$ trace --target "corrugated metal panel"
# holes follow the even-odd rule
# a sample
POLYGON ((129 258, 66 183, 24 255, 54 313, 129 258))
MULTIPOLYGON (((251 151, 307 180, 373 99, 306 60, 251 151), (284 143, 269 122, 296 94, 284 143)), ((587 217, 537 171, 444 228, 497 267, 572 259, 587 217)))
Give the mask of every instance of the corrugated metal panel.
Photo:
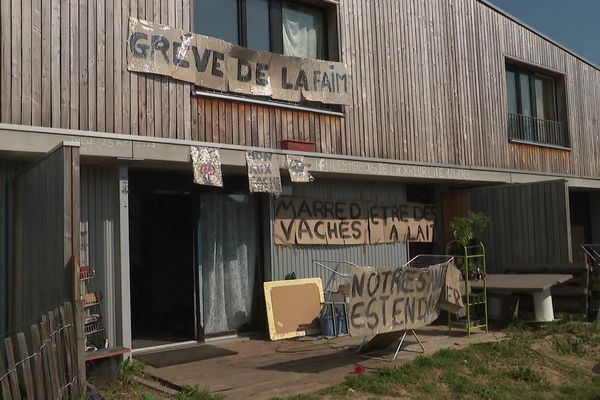
POLYGON ((0 338, 6 336, 8 324, 8 308, 9 301, 8 297, 9 293, 9 266, 11 262, 12 252, 10 237, 12 237, 12 213, 11 209, 12 205, 12 180, 25 165, 21 163, 0 161, 0 338))
POLYGON ((118 245, 119 197, 119 186, 118 173, 116 169, 92 166, 82 166, 81 171, 81 265, 89 265, 95 268, 97 275, 95 280, 89 284, 92 291, 100 291, 103 297, 98 310, 104 321, 106 337, 111 345, 116 344, 116 335, 115 298, 116 294, 115 283, 115 267, 118 245))
MULTIPOLYGON (((298 278, 315 277, 321 277, 325 284, 331 275, 325 270, 313 263, 314 260, 348 261, 359 265, 382 266, 396 266, 405 264, 407 260, 407 245, 403 243, 362 246, 300 246, 288 247, 271 245, 272 273, 269 278, 276 280, 284 279, 286 274, 294 271, 298 278)), ((293 196, 300 197, 343 200, 355 200, 389 202, 406 202, 406 190, 405 185, 397 183, 363 183, 321 181, 310 184, 293 186, 293 196)), ((269 242, 272 242, 272 234, 269 242)))

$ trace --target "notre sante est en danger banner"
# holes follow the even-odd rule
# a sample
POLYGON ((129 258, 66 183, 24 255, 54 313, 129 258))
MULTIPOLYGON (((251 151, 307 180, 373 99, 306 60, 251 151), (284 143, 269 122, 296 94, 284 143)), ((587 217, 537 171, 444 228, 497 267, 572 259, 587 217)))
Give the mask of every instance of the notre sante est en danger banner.
POLYGON ((291 102, 299 102, 303 100, 328 104, 347 105, 351 103, 350 72, 344 63, 291 57, 239 47, 219 39, 202 35, 185 32, 179 29, 130 17, 127 47, 129 71, 157 74, 192 83, 199 86, 220 91, 266 97, 291 102))
POLYGON ((406 242, 433 242, 436 209, 434 205, 416 203, 386 204, 355 201, 331 201, 327 200, 287 197, 280 197, 275 202, 275 222, 274 237, 276 245, 352 245, 406 242))

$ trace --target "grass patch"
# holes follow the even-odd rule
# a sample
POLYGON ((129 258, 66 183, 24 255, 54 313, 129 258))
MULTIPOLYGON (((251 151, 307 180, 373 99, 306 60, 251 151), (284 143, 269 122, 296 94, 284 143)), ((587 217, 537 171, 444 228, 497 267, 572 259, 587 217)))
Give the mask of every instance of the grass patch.
POLYGON ((341 383, 318 393, 316 399, 370 399, 374 396, 411 398, 432 400, 452 398, 471 399, 532 399, 547 398, 600 400, 600 376, 592 371, 582 360, 589 360, 587 365, 596 364, 600 356, 600 326, 571 318, 565 318, 561 321, 542 325, 532 325, 525 321, 518 321, 508 328, 511 338, 502 342, 473 345, 459 350, 449 349, 439 351, 428 357, 419 357, 412 362, 401 366, 382 368, 369 373, 349 376, 341 383))
POLYGON ((175 398, 175 400, 222 400, 224 396, 210 392, 209 388, 204 388, 200 389, 199 387, 195 386, 193 387, 185 387, 175 398))
POLYGON ((542 377, 537 373, 531 369, 527 367, 519 367, 514 368, 510 368, 503 373, 508 378, 517 381, 529 383, 534 383, 539 384, 543 382, 542 377))

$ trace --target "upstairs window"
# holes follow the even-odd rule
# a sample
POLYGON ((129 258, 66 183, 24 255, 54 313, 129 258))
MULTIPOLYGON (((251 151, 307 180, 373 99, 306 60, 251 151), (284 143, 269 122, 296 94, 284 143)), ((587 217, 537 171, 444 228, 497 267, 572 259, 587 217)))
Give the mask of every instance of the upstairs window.
POLYGON ((299 5, 284 1, 282 8, 283 53, 283 54, 303 58, 321 59, 325 58, 325 17, 322 10, 299 5))
POLYGON ((336 13, 335 7, 318 6, 313 2, 278 0, 194 0, 194 32, 219 38, 243 47, 303 58, 333 60, 337 60, 336 13))
POLYGON ((560 147, 569 147, 566 120, 566 104, 564 84, 564 77, 529 67, 515 64, 507 64, 506 73, 508 108, 508 120, 509 136, 512 141, 520 141, 560 147))

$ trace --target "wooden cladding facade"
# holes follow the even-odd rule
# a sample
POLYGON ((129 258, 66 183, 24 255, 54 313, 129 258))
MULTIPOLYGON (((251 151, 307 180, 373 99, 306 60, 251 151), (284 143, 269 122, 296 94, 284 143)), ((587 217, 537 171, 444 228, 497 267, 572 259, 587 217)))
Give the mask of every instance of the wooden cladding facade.
POLYGON ((192 100, 192 139, 207 142, 234 144, 259 147, 278 148, 282 140, 289 139, 314 142, 318 152, 343 154, 345 145, 342 141, 342 126, 343 122, 340 117, 311 112, 285 109, 240 102, 234 102, 195 96, 192 100))
POLYGON ((126 41, 130 16, 192 30, 191 0, 2 0, 0 7, 0 122, 277 148, 281 139, 290 138, 315 141, 319 152, 379 158, 598 177, 600 173, 600 71, 477 0, 341 0, 338 8, 340 57, 351 69, 353 102, 342 117, 194 96, 194 86, 162 77, 126 71, 126 41), (509 143, 505 67, 506 56, 564 74, 566 80, 568 123, 571 151, 509 143))

